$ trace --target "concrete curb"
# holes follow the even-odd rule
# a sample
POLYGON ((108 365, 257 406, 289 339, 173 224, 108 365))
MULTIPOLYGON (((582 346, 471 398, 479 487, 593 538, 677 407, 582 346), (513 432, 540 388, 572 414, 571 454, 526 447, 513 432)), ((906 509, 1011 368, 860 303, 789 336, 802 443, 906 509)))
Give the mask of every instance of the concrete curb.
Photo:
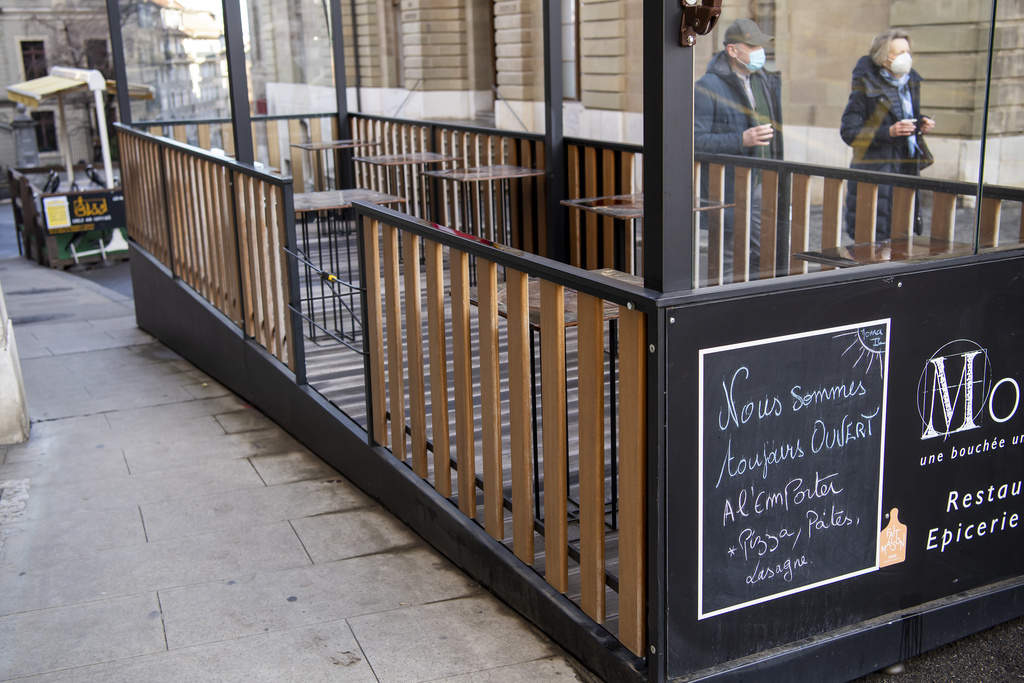
POLYGON ((29 438, 30 423, 27 402, 14 333, 13 325, 8 316, 2 289, 0 286, 0 444, 9 444, 22 443, 29 438))

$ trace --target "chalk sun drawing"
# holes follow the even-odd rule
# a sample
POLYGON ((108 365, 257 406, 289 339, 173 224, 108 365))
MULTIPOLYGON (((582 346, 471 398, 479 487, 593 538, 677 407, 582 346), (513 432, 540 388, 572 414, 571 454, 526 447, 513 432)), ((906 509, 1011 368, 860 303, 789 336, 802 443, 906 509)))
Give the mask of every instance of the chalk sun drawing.
POLYGON ((865 361, 864 373, 868 374, 876 366, 881 378, 883 374, 883 359, 886 349, 885 327, 871 327, 838 334, 833 338, 852 337, 852 342, 842 354, 844 356, 851 352, 859 354, 851 367, 856 368, 861 362, 865 361))

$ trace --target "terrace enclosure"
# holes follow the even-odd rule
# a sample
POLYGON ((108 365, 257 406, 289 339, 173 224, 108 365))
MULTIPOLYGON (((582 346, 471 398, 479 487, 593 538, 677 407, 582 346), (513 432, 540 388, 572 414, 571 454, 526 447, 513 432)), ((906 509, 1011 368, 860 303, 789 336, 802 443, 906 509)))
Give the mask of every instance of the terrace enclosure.
MULTIPOLYGON (((934 11, 972 17, 973 101, 936 140, 965 159, 921 176, 848 169, 841 140, 814 133, 839 163, 698 153, 692 144, 694 85, 716 32, 680 44, 684 6, 651 1, 624 20, 642 23, 642 143, 564 135, 561 6, 547 1, 532 17, 544 29, 542 132, 350 111, 344 32, 331 34, 333 109, 267 114, 247 95, 251 72, 240 7, 228 0, 223 5, 230 117, 134 120, 126 100, 117 126, 138 324, 263 411, 608 681, 851 679, 1024 613, 1024 408, 1024 253, 1021 246, 1021 190, 1005 150, 1015 145, 1016 88, 1000 79, 1009 38, 1024 17, 996 2, 949 2, 934 11), (877 204, 888 195, 892 234, 877 235, 877 204), (857 185, 856 223, 844 225, 844 198, 857 185)), ((795 75, 783 58, 798 47, 783 40, 806 10, 794 1, 772 3, 776 67, 795 75)), ((915 0, 896 0, 863 10, 880 27, 917 15, 915 0)), ((109 5, 118 79, 128 76, 118 5, 109 5)), ((346 26, 340 4, 327 3, 330 26, 346 26)), ((841 109, 846 91, 821 101, 841 109)), ((727 19, 746 11, 726 4, 727 19)))

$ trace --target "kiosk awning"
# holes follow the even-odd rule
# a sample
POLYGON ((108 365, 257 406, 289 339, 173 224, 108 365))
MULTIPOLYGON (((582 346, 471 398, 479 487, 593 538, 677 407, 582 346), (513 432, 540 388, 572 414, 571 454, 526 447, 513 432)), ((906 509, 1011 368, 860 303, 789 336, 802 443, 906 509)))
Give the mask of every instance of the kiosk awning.
MULTIPOLYGON (((38 107, 46 99, 67 93, 90 89, 102 89, 111 94, 116 94, 117 89, 116 82, 111 80, 101 80, 97 85, 100 87, 92 87, 88 81, 52 74, 46 76, 7 86, 7 98, 30 107, 38 107)), ((128 84, 129 96, 134 99, 154 99, 153 89, 149 86, 138 84, 128 84)))
POLYGON ((9 99, 29 107, 38 107, 45 99, 70 92, 89 89, 89 83, 74 79, 53 75, 50 75, 7 86, 7 95, 9 99))

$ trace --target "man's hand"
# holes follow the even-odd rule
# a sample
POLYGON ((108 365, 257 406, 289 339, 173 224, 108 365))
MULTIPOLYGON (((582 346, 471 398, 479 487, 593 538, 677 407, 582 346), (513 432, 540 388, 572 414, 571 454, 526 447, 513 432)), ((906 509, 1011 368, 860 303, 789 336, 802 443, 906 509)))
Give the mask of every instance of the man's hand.
POLYGON ((922 116, 920 129, 922 133, 929 133, 934 129, 935 125, 935 121, 928 117, 922 116))
POLYGON ((747 129, 743 133, 743 147, 768 146, 774 134, 771 124, 765 124, 747 129))

